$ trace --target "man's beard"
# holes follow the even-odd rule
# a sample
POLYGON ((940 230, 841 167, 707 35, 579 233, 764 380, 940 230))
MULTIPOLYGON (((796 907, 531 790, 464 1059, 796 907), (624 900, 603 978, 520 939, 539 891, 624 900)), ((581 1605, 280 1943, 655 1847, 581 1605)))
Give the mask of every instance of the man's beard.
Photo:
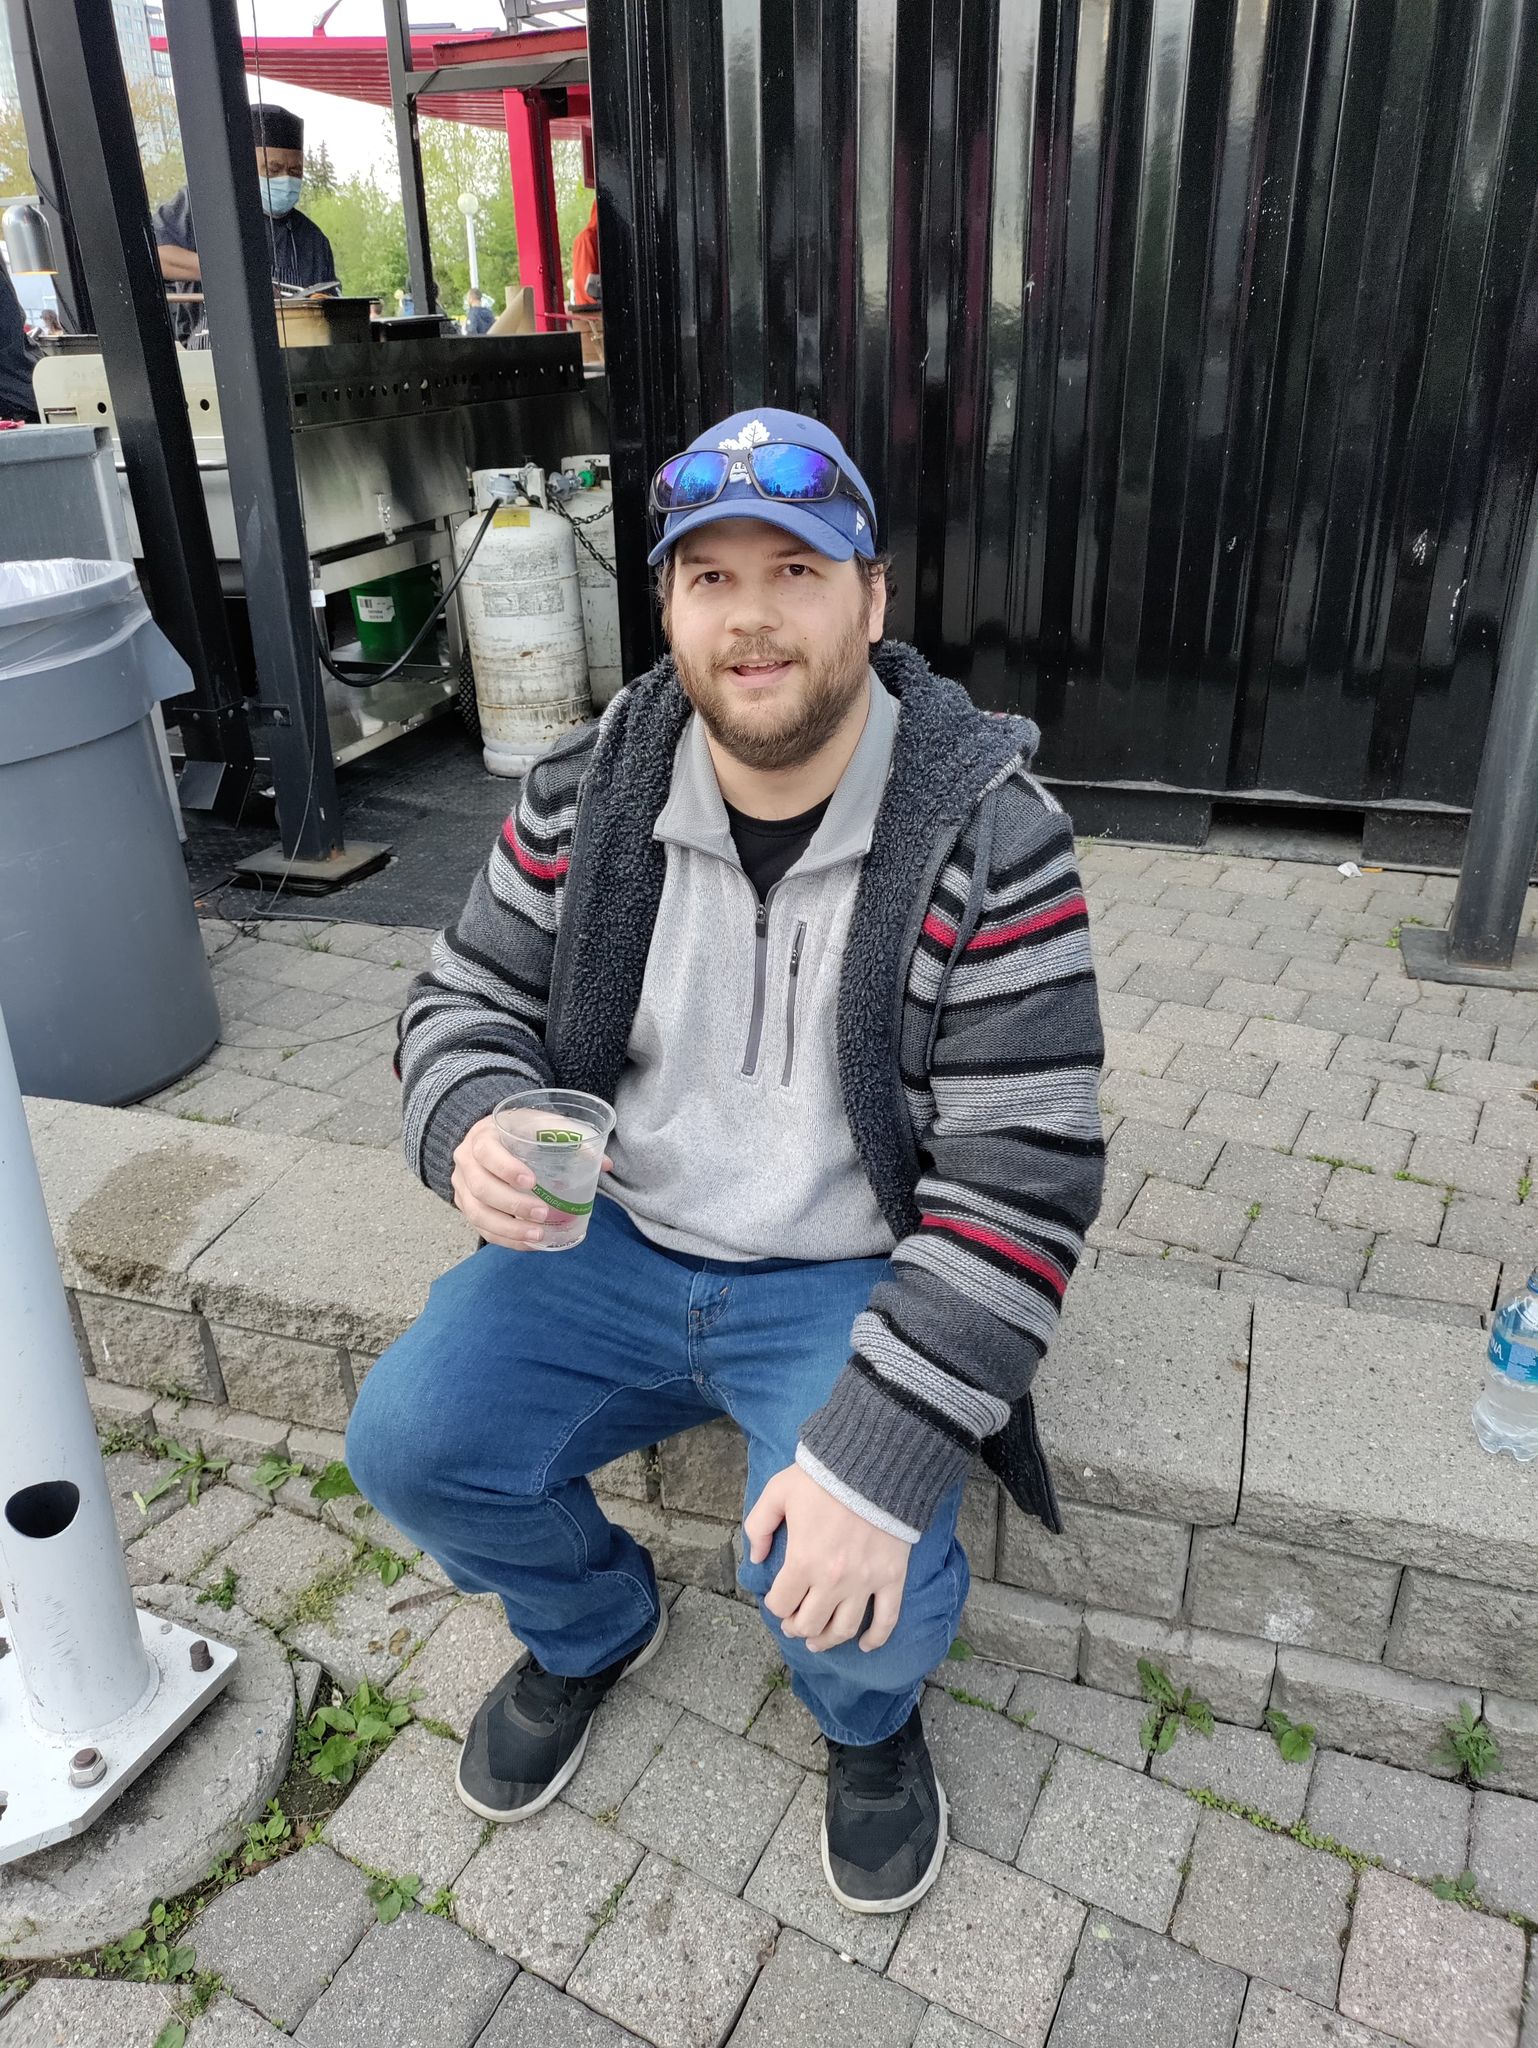
POLYGON ((814 662, 768 640, 749 642, 733 650, 734 661, 701 669, 676 650, 673 654, 681 685, 713 739, 743 767, 763 771, 794 769, 806 763, 835 735, 865 687, 869 663, 869 643, 863 614, 814 662), (742 712, 728 670, 733 666, 783 661, 800 660, 807 681, 794 705, 785 705, 776 716, 742 712))

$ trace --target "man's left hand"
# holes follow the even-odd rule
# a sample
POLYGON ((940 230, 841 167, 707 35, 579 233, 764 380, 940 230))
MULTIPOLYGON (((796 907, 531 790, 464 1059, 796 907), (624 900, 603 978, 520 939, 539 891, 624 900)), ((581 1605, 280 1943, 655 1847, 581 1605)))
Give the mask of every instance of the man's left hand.
POLYGON ((787 1636, 805 1638, 810 1651, 823 1651, 856 1637, 869 1603, 874 1598, 872 1624, 859 1639, 859 1648, 871 1652, 885 1644, 898 1619, 911 1545, 883 1531, 838 1500, 794 1463, 772 1476, 743 1524, 752 1563, 766 1559, 780 1521, 786 1522, 786 1558, 765 1599, 787 1636))

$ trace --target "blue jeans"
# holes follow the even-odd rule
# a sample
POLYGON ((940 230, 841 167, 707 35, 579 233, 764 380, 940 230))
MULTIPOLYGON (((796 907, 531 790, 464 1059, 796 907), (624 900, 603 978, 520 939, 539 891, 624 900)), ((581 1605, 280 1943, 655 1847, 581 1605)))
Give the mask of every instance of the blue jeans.
MULTIPOLYGON (((800 1424, 823 1403, 846 1362, 850 1329, 884 1261, 723 1263, 666 1252, 648 1243, 613 1200, 599 1200, 583 1245, 556 1255, 483 1248, 435 1282, 424 1314, 369 1372, 347 1430, 347 1462, 365 1496, 431 1555, 462 1590, 498 1593, 512 1628, 546 1668, 566 1676, 588 1676, 645 1645, 655 1630, 661 1603, 649 1552, 601 1511, 585 1476, 611 1459, 725 1413, 741 1427, 749 1446, 745 1514, 772 1475, 793 1462, 800 1424)), ((961 1486, 944 1498, 910 1556, 899 1621, 884 1646, 865 1653, 854 1640, 817 1653, 785 1634, 763 1601, 785 1558, 783 1522, 765 1562, 738 1569, 791 1673, 793 1688, 828 1737, 853 1745, 881 1741, 905 1723, 927 1674, 948 1652, 969 1587, 969 1566, 955 1533, 961 1486)))

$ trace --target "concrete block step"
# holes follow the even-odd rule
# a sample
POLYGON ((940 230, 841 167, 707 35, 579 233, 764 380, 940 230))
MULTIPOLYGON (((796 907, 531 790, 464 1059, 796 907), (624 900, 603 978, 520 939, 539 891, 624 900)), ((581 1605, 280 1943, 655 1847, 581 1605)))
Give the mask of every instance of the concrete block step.
MULTIPOLYGON (((1527 1703, 1538 1699, 1538 1531, 1532 1471, 1483 1453, 1468 1424, 1483 1352, 1482 1332, 1299 1298, 1179 1285, 1126 1268, 1080 1272, 1035 1389, 1040 1425, 1064 1505, 1065 1535, 1055 1539, 1016 1513, 981 1469, 968 1487, 964 1532, 991 1654, 1011 1662, 1011 1643, 1035 1645, 1019 1661, 1072 1678, 1094 1613, 1136 1617, 1183 1637, 1254 1646, 1223 1669, 1244 1671, 1242 1719, 1259 1718, 1259 1666, 1280 1647, 1527 1703)), ((470 1230, 389 1154, 66 1103, 35 1104, 34 1137, 61 1258, 103 1381, 198 1398, 227 1415, 337 1429, 369 1363, 419 1312, 433 1278, 472 1249, 470 1230), (185 1360, 175 1389, 156 1381, 152 1364, 171 1336, 185 1360)), ((744 1460, 725 1423, 646 1462, 661 1491, 614 1481, 664 1541, 672 1571, 727 1590, 732 1574, 722 1542, 737 1520, 744 1460)))

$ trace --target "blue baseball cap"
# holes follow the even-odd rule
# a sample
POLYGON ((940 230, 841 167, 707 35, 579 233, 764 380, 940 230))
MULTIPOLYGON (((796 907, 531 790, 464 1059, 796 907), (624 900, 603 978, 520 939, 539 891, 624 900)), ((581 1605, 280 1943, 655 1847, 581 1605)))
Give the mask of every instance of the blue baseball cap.
POLYGON ((835 561, 848 561, 856 552, 870 559, 876 553, 875 516, 871 491, 835 433, 811 416, 772 408, 761 408, 736 413, 700 434, 684 452, 749 450, 765 442, 790 443, 810 448, 833 459, 865 499, 863 507, 844 493, 814 504, 769 500, 757 492, 745 469, 733 473, 719 498, 695 509, 667 515, 661 537, 648 555, 648 565, 656 566, 679 539, 710 523, 723 519, 752 518, 782 529, 835 561))

